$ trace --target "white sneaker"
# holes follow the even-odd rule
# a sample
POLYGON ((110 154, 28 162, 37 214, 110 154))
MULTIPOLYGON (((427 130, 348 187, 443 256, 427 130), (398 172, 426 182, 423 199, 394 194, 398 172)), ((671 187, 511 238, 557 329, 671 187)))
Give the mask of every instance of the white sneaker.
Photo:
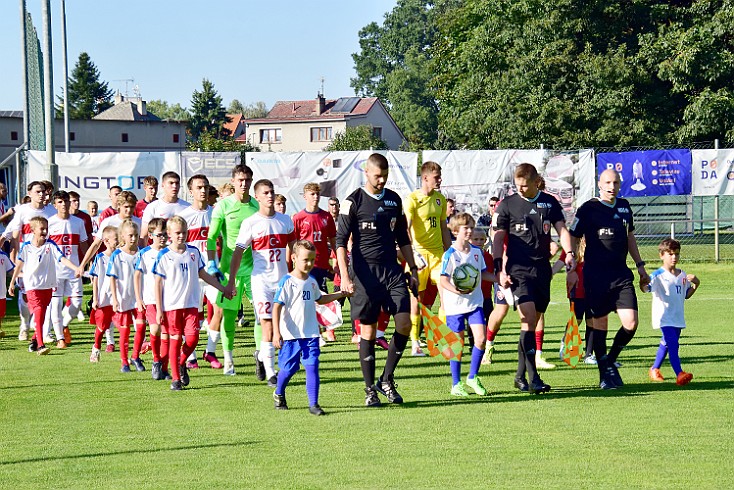
POLYGON ((232 376, 236 375, 233 363, 225 362, 223 370, 223 374, 227 376, 232 376))
POLYGON ((591 354, 584 359, 584 364, 593 365, 597 365, 597 361, 594 354, 591 354))
POLYGON ((548 370, 555 369, 555 364, 550 363, 541 357, 542 355, 542 351, 536 351, 535 362, 536 360, 536 368, 539 369, 548 370))
POLYGON ((55 337, 51 336, 46 336, 42 339, 44 340, 44 344, 51 344, 56 342, 56 341, 55 337))
POLYGON ((412 351, 411 355, 415 357, 425 357, 426 354, 424 352, 421 348, 420 343, 418 340, 413 340, 412 343, 412 351))
POLYGON ((21 341, 27 341, 28 339, 28 330, 26 329, 21 329, 18 336, 18 340, 21 341))
POLYGON ((494 343, 492 342, 491 344, 487 343, 484 355, 481 362, 482 365, 490 365, 492 364, 492 360, 495 349, 494 343))
POLYGON ((100 349, 93 347, 92 350, 90 357, 90 361, 91 363, 95 363, 99 362, 100 356, 100 349))

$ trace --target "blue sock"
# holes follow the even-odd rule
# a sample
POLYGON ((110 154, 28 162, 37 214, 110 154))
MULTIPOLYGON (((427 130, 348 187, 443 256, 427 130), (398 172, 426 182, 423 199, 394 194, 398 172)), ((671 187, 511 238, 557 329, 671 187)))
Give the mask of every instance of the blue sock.
POLYGON ((318 397, 320 385, 320 380, 318 366, 318 361, 317 359, 314 365, 305 365, 304 367, 306 374, 306 390, 309 402, 309 406, 313 406, 318 404, 318 397))
POLYGON ((450 360, 450 365, 452 377, 452 386, 458 384, 461 379, 461 361, 450 360))
POLYGON ((665 340, 664 335, 660 342, 659 347, 657 351, 656 357, 653 366, 652 364, 652 369, 660 369, 668 353, 668 347, 665 340))
POLYGON ((285 370, 286 369, 282 369, 278 372, 277 379, 277 383, 275 393, 279 395, 284 395, 285 389, 293 375, 298 371, 298 366, 294 371, 290 372, 285 370))
POLYGON ((674 327, 662 327, 663 335, 666 343, 668 347, 669 359, 672 368, 677 376, 682 370, 679 354, 679 340, 681 329, 674 327))
POLYGON ((477 374, 481 364, 481 361, 484 355, 485 350, 479 348, 473 345, 471 357, 470 370, 468 378, 473 379, 477 374))

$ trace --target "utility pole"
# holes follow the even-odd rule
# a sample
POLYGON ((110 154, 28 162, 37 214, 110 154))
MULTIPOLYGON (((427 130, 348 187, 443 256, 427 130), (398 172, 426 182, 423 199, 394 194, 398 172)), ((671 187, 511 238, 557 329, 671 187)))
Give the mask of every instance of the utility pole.
POLYGON ((43 38, 44 64, 43 68, 44 72, 44 88, 45 132, 47 163, 46 176, 54 185, 58 187, 58 169, 55 162, 54 115, 53 69, 52 52, 52 34, 51 25, 50 0, 44 0, 42 4, 43 38))
POLYGON ((70 139, 69 116, 68 83, 68 68, 67 45, 66 23, 65 0, 61 0, 61 27, 62 41, 63 63, 64 81, 63 79, 64 102, 64 127, 65 135, 64 139, 65 145, 65 152, 70 152, 70 139))

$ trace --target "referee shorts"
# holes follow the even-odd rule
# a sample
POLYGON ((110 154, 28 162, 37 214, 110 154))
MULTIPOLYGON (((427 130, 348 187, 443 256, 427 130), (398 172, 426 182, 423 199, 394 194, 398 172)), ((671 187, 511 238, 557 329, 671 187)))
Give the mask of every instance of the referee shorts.
POLYGON ((534 303, 536 312, 545 312, 550 302, 550 286, 552 274, 550 263, 546 261, 542 261, 533 266, 527 266, 514 264, 510 267, 508 272, 512 281, 511 289, 515 300, 516 305, 530 302, 534 303))
POLYGON ((607 283, 599 283, 592 280, 587 281, 585 276, 585 296, 588 310, 592 318, 600 318, 605 316, 620 309, 631 309, 637 311, 638 307, 637 299, 633 282, 629 280, 624 281, 617 285, 612 286, 607 283))
POLYGON ((410 299, 405 274, 400 265, 396 262, 388 265, 363 264, 350 264, 350 275, 354 283, 354 294, 350 299, 352 320, 358 320, 363 324, 371 325, 377 322, 381 309, 391 315, 410 312, 410 299))

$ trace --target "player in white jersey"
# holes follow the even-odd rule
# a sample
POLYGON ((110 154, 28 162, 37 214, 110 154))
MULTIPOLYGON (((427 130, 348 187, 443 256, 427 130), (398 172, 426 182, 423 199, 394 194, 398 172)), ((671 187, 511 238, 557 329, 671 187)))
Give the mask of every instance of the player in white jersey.
POLYGON ((113 251, 110 257, 106 272, 110 279, 110 287, 114 312, 113 321, 120 333, 120 354, 122 363, 121 372, 126 373, 130 372, 128 357, 130 329, 135 322, 136 332, 133 350, 132 361, 137 371, 146 371, 139 357, 140 350, 145 336, 145 324, 143 319, 141 327, 134 320, 136 313, 135 305, 136 301, 134 289, 134 276, 136 257, 138 250, 137 246, 139 239, 139 227, 130 219, 125 219, 118 228, 119 248, 113 251))
POLYGON ((171 243, 159 253, 154 265, 157 318, 159 324, 166 323, 169 336, 169 355, 173 380, 171 386, 171 390, 178 391, 189 384, 189 378, 185 360, 196 347, 199 337, 198 306, 202 297, 198 278, 224 292, 225 288, 212 276, 206 273, 204 260, 198 249, 186 244, 187 230, 185 221, 179 216, 173 216, 167 222, 167 231, 171 243), (182 347, 182 333, 185 338, 185 343, 182 347))
MULTIPOLYGON (((196 247, 205 258, 207 254, 207 240, 213 209, 208 203, 209 182, 207 177, 201 174, 193 175, 186 183, 192 198, 192 204, 178 214, 187 222, 187 244, 196 247)), ((204 358, 215 368, 220 368, 221 364, 216 357, 215 352, 220 336, 219 330, 208 330, 207 337, 207 348, 204 358)), ((202 323, 204 318, 203 308, 205 301, 205 291, 206 285, 200 280, 200 287, 202 294, 199 306, 199 316, 202 323)), ((187 369, 198 369, 198 361, 194 350, 187 361, 187 369)), ((212 307, 210 302, 208 308, 212 307)), ((217 292, 213 287, 212 291, 217 292)))
POLYGON ((94 257, 102 245, 104 230, 109 227, 118 228, 124 219, 131 219, 137 225, 139 230, 141 229, 141 222, 139 218, 132 216, 137 202, 136 196, 131 191, 123 191, 117 197, 118 213, 105 219, 101 222, 98 230, 90 244, 89 248, 82 261, 80 267, 84 268, 94 257))
MULTIPOLYGON (((259 358, 264 364, 268 386, 275 387, 277 383, 274 365, 274 349, 272 341, 273 330, 272 323, 272 311, 275 293, 280 280, 288 271, 288 265, 294 238, 294 224, 289 216, 274 211, 274 188, 271 180, 263 179, 254 184, 255 198, 259 204, 259 211, 243 221, 236 242, 236 247, 230 266, 230 277, 234 277, 244 252, 248 247, 252 246, 253 266, 251 282, 253 299, 256 314, 262 325, 263 335, 259 351, 259 358)), ((230 292, 234 291, 235 283, 231 280, 227 287, 230 292)))
POLYGON ((163 196, 147 205, 142 216, 142 221, 143 229, 147 229, 147 223, 154 218, 162 218, 167 219, 175 215, 179 215, 185 209, 189 207, 189 203, 179 198, 178 196, 180 188, 180 176, 175 172, 170 171, 163 174, 161 178, 161 185, 163 192, 163 196))
MULTIPOLYGON (((49 227, 48 231, 50 239, 58 245, 65 257, 78 267, 80 263, 79 256, 86 253, 88 245, 88 238, 84 223, 81 219, 70 214, 70 195, 65 191, 56 191, 52 197, 52 203, 58 213, 48 219, 49 227)), ((65 348, 71 341, 71 336, 68 326, 64 324, 63 313, 64 297, 70 298, 69 319, 76 317, 81 307, 83 290, 82 279, 76 276, 72 270, 57 264, 57 286, 54 290, 51 305, 51 321, 57 340, 57 348, 65 348)))

